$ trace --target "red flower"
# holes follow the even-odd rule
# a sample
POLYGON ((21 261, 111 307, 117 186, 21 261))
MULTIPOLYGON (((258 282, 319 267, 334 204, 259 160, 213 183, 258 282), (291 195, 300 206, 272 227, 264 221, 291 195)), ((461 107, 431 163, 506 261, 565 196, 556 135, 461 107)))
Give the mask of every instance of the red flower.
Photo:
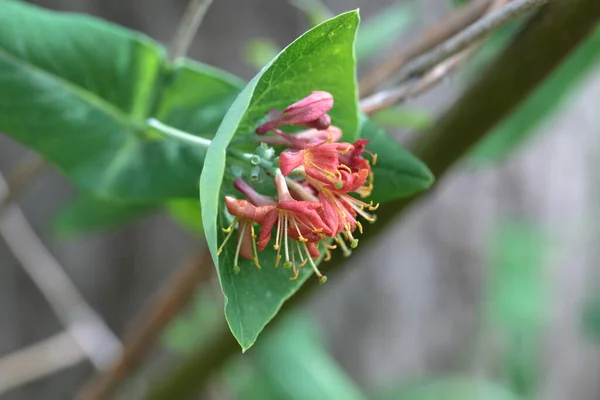
POLYGON ((283 174, 287 176, 294 170, 299 167, 303 167, 304 173, 314 179, 325 184, 332 184, 337 187, 342 186, 342 175, 339 169, 339 156, 353 150, 353 145, 343 142, 334 142, 330 139, 319 143, 309 143, 304 149, 298 150, 289 150, 282 152, 279 158, 279 165, 283 174))
POLYGON ((238 227, 238 240, 234 260, 234 272, 237 273, 240 271, 238 264, 239 255, 244 258, 253 260, 257 268, 261 268, 258 258, 258 252, 255 239, 254 222, 262 224, 267 214, 275 206, 271 205, 256 206, 247 200, 239 200, 229 196, 225 196, 226 207, 231 215, 236 216, 229 227, 222 230, 227 234, 217 253, 220 254, 233 233, 233 228, 237 223, 238 227))
POLYGON ((330 124, 330 117, 326 114, 333 106, 333 97, 330 93, 322 91, 313 91, 309 96, 289 106, 282 112, 275 110, 269 112, 269 120, 256 129, 256 133, 262 135, 281 126, 290 125, 306 125, 307 127, 319 129, 327 129, 330 124))
POLYGON ((293 268, 294 272, 292 279, 296 279, 299 273, 298 269, 309 262, 319 278, 323 280, 323 276, 317 268, 312 258, 316 254, 318 257, 318 249, 316 253, 314 244, 321 240, 324 234, 329 233, 329 229, 324 223, 319 212, 322 208, 320 202, 295 200, 290 193, 283 175, 277 173, 275 180, 278 193, 278 204, 265 215, 258 240, 258 250, 262 251, 270 241, 273 228, 277 225, 274 248, 277 252, 275 264, 277 267, 282 257, 281 253, 284 249, 284 267, 293 268), (299 262, 295 260, 298 253, 299 262))

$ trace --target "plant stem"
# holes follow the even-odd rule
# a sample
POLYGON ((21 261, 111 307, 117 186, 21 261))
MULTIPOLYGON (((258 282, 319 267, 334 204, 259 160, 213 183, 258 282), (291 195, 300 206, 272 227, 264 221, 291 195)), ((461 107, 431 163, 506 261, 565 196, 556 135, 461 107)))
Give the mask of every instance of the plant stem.
POLYGON ((190 144, 196 147, 200 147, 206 149, 210 146, 211 140, 207 139, 197 136, 192 135, 188 133, 175 128, 164 124, 153 118, 147 120, 148 125, 166 136, 177 140, 183 143, 190 144))
MULTIPOLYGON (((600 2, 596 0, 551 1, 547 6, 542 7, 510 45, 499 56, 482 75, 440 119, 430 132, 422 138, 414 150, 416 156, 422 159, 439 179, 479 140, 495 125, 514 110, 561 62, 567 54, 583 41, 597 25, 600 18, 600 2)), ((209 379, 209 375, 222 366, 228 358, 240 352, 238 344, 225 326, 215 335, 178 367, 174 369, 153 387, 146 400, 171 400, 182 399, 203 387, 209 379)), ((393 201, 382 206, 378 213, 378 221, 375 225, 366 224, 361 242, 371 240, 392 224, 417 197, 393 201)), ((297 293, 286 302, 276 319, 267 328, 272 329, 286 309, 297 304, 318 286, 318 281, 310 279, 306 282, 297 293)), ((338 252, 329 264, 338 269, 344 259, 338 252)), ((364 243, 356 250, 365 251, 364 243)))

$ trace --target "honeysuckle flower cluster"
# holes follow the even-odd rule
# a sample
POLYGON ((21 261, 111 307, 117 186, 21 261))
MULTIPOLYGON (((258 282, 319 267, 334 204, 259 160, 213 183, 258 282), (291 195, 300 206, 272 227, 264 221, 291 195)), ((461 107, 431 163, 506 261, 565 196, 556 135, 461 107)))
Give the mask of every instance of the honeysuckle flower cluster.
POLYGON ((370 212, 376 209, 377 205, 359 200, 354 194, 362 198, 369 196, 373 187, 373 173, 371 167, 376 161, 376 156, 366 150, 368 140, 360 139, 353 143, 340 142, 342 131, 331 124, 331 119, 327 113, 333 106, 333 97, 329 92, 315 91, 305 98, 291 105, 282 111, 269 111, 268 120, 257 128, 258 140, 269 145, 287 147, 279 156, 278 167, 266 172, 272 175, 277 192, 277 199, 259 193, 240 177, 235 180, 234 187, 246 197, 242 200, 225 195, 225 203, 228 211, 234 218, 230 226, 222 230, 227 234, 220 248, 219 254, 237 226, 237 243, 234 261, 234 272, 239 272, 238 260, 240 256, 254 261, 256 267, 260 268, 258 253, 264 250, 270 243, 277 252, 273 261, 276 268, 283 261, 283 267, 293 269, 292 281, 298 277, 300 268, 309 263, 321 282, 327 281, 316 265, 323 252, 325 262, 331 258, 331 250, 339 248, 348 256, 357 245, 356 230, 362 233, 362 226, 359 217, 369 222, 374 222, 375 218, 370 212), (308 129, 297 133, 287 133, 279 129, 286 126, 301 126, 308 129), (365 153, 370 156, 370 161, 364 157, 365 153), (256 226, 261 227, 258 236, 256 226))

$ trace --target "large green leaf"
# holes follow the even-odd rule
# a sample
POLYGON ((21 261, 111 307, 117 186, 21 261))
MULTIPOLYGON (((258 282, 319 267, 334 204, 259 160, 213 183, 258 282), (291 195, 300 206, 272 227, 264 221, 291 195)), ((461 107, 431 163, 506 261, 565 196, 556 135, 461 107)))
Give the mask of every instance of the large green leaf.
POLYGON ((220 257, 216 256, 218 245, 223 239, 219 226, 228 225, 222 208, 223 195, 232 192, 230 179, 223 183, 226 161, 226 150, 234 135, 252 131, 269 109, 281 109, 307 95, 314 90, 325 90, 331 92, 335 99, 335 105, 330 114, 334 124, 343 128, 346 140, 356 139, 358 127, 358 117, 353 46, 359 19, 357 12, 353 11, 341 15, 313 28, 290 45, 254 78, 238 97, 225 117, 208 151, 200 181, 200 194, 203 220, 208 244, 215 263, 225 298, 225 314, 230 328, 244 350, 252 346, 261 331, 277 312, 284 301, 294 293, 309 275, 309 271, 305 269, 297 281, 289 281, 290 271, 282 268, 273 268, 275 256, 272 250, 264 250, 260 256, 262 270, 257 270, 253 263, 246 260, 240 262, 241 274, 233 274, 233 257, 235 250, 235 240, 231 241, 220 257))
POLYGON ((217 114, 222 115, 240 87, 239 80, 195 64, 166 67, 162 48, 144 36, 83 15, 50 12, 24 3, 0 0, 0 130, 42 154, 46 159, 59 167, 76 185, 98 197, 132 201, 158 201, 173 197, 193 196, 197 191, 197 177, 202 167, 203 153, 173 141, 157 138, 146 128, 146 120, 156 108, 160 118, 173 119, 173 124, 200 133, 210 133, 218 124, 217 114), (210 105, 214 111, 202 110, 190 117, 195 107, 210 105), (211 119, 208 124, 200 123, 207 112, 211 119), (186 87, 184 95, 179 92, 186 87))
POLYGON ((89 195, 80 195, 79 197, 63 206, 54 220, 54 230, 58 235, 63 236, 79 235, 90 231, 115 227, 145 216, 158 208, 159 204, 143 204, 127 203, 123 204, 108 200, 99 199, 89 195))
POLYGON ((470 154, 470 160, 477 165, 481 165, 502 160, 527 140, 537 131, 540 124, 555 113, 565 102, 582 81, 593 66, 598 64, 600 60, 600 27, 574 52, 566 60, 535 92, 506 119, 487 136, 470 154))
POLYGON ((434 178, 430 170, 417 158, 408 151, 400 146, 396 140, 390 136, 382 129, 369 120, 364 120, 361 132, 361 138, 370 139, 366 149, 377 154, 377 163, 373 166, 374 182, 374 187, 371 197, 374 201, 381 203, 400 198, 406 197, 427 189, 433 184, 434 178))

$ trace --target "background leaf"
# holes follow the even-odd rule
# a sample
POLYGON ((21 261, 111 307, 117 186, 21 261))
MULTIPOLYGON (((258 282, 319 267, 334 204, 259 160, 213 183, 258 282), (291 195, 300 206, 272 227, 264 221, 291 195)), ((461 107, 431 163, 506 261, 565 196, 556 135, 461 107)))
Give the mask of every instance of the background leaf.
POLYGON ((202 215, 199 201, 196 199, 175 199, 177 200, 172 200, 166 205, 170 215, 176 223, 185 228, 195 235, 204 236, 204 231, 202 221, 202 215))
POLYGON ((356 56, 358 62, 363 62, 383 51, 401 36, 409 27, 414 20, 415 16, 414 8, 410 5, 396 3, 385 8, 372 17, 365 20, 360 26, 356 44, 356 56))
POLYGON ((245 46, 245 59, 246 63, 257 70, 259 70, 271 61, 281 50, 274 41, 264 38, 257 38, 249 41, 245 46))
POLYGON ((264 269, 259 270, 248 260, 240 261, 241 274, 235 276, 232 271, 235 241, 231 241, 220 257, 216 255, 218 246, 223 237, 219 228, 224 224, 229 225, 222 210, 223 195, 233 191, 230 180, 223 182, 225 170, 226 150, 234 135, 251 131, 270 108, 282 109, 307 95, 314 90, 325 90, 331 92, 336 100, 330 115, 334 124, 341 127, 347 140, 356 139, 358 126, 357 98, 353 47, 359 19, 357 12, 348 12, 330 20, 307 32, 289 46, 268 66, 261 71, 240 94, 225 117, 208 151, 200 182, 200 193, 203 220, 208 244, 215 263, 225 298, 225 313, 230 329, 245 351, 252 345, 261 331, 277 312, 284 301, 294 293, 310 274, 306 268, 297 281, 290 281, 291 272, 282 268, 273 268, 275 257, 272 250, 266 250, 259 256, 264 269))
POLYGON ((485 302, 488 321, 504 340, 504 362, 503 375, 513 391, 526 397, 532 396, 538 383, 540 342, 540 335, 547 317, 548 291, 544 270, 549 254, 549 246, 544 232, 532 224, 507 220, 501 222, 492 235, 488 263, 490 275, 488 279, 485 302))
POLYGON ((361 137, 370 140, 367 150, 377 154, 377 163, 372 167, 374 175, 374 188, 370 197, 373 201, 382 203, 392 200, 409 196, 429 188, 434 183, 434 177, 425 164, 399 145, 397 141, 369 120, 365 120, 362 126, 361 137))
POLYGON ((448 378, 435 381, 424 382, 420 384, 415 384, 410 387, 401 389, 391 390, 386 393, 376 397, 376 400, 477 400, 518 400, 518 397, 505 388, 492 382, 483 380, 479 380, 463 377, 458 377, 454 378, 448 378))
POLYGON ((304 400, 325 399, 366 400, 366 397, 352 380, 327 351, 323 346, 316 322, 304 315, 293 315, 286 318, 285 324, 271 334, 257 347, 258 369, 259 373, 263 375, 263 379, 269 386, 272 399, 304 400))
POLYGON ((433 120, 432 116, 428 112, 420 110, 401 108, 386 108, 370 116, 372 121, 381 126, 414 130, 419 131, 425 130, 432 126, 433 120))
POLYGON ((0 100, 0 130, 42 154, 46 159, 59 167, 80 188, 99 197, 135 202, 156 202, 172 197, 194 196, 197 192, 197 178, 202 166, 204 153, 176 142, 159 138, 146 128, 146 119, 158 107, 158 117, 168 120, 181 129, 192 127, 194 132, 211 133, 239 90, 241 83, 230 76, 197 64, 166 67, 162 48, 144 36, 83 15, 51 12, 24 3, 0 0, 0 91, 4 94, 0 100), (205 109, 208 105, 213 119, 204 125, 205 109))
POLYGON ((527 140, 536 132, 539 125, 548 118, 556 114, 557 109, 565 102, 583 80, 592 67, 600 62, 600 29, 597 30, 587 38, 532 95, 498 126, 484 138, 482 142, 475 147, 470 155, 470 161, 476 165, 484 165, 502 160, 527 140))
POLYGON ((79 197, 63 206, 57 215, 54 221, 54 230, 58 236, 64 236, 79 235, 91 231, 116 227, 148 215, 157 209, 160 206, 156 204, 122 204, 107 200, 99 199, 89 195, 80 195, 79 197))

